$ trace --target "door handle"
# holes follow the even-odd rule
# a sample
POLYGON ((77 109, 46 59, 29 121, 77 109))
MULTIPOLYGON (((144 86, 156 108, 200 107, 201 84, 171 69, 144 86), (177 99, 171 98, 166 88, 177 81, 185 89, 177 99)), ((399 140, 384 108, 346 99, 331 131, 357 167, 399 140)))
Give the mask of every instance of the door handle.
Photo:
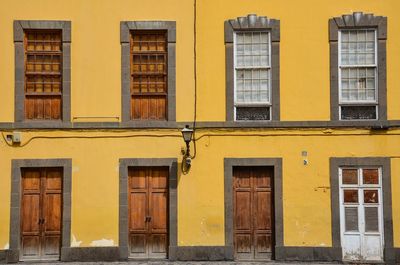
POLYGON ((145 218, 145 222, 150 222, 151 220, 151 216, 146 216, 145 218))
POLYGON ((39 219, 38 224, 44 224, 45 220, 46 219, 39 219))

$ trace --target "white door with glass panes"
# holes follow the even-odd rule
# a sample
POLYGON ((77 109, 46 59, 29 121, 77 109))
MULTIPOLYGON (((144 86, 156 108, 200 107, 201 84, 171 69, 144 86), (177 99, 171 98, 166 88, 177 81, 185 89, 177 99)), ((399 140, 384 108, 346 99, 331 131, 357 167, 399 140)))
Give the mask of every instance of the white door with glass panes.
POLYGON ((362 167, 358 168, 339 168, 340 195, 340 212, 341 234, 341 241, 343 256, 343 260, 379 261, 383 260, 384 234, 383 229, 382 173, 381 168, 362 167))

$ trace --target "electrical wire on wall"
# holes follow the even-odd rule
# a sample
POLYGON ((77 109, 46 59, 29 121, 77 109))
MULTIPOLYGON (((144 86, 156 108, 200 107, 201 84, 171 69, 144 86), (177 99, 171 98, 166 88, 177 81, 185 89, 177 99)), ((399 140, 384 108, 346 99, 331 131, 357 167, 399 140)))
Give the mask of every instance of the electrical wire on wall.
POLYGON ((194 105, 193 126, 193 146, 194 152, 192 156, 191 157, 193 160, 196 156, 197 151, 196 144, 196 129, 197 109, 197 0, 194 0, 194 28, 193 26, 194 34, 194 105))

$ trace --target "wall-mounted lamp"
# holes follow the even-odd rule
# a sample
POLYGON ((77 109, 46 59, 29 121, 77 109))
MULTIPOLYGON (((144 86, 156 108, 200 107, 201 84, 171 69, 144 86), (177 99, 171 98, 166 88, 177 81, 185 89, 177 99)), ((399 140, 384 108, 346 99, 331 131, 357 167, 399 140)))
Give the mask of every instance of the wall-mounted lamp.
POLYGON ((181 131, 183 138, 186 144, 186 150, 184 153, 182 164, 182 169, 183 173, 187 173, 191 166, 190 144, 190 143, 192 139, 193 131, 194 130, 189 128, 189 125, 186 125, 181 131))

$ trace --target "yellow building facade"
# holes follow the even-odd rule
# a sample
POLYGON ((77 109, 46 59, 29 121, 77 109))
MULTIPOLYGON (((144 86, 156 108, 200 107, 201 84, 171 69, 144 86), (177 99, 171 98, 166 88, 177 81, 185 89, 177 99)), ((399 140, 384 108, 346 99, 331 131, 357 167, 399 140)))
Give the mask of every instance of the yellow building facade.
POLYGON ((15 1, 1 0, 0 5, 0 166, 0 260, 8 261, 48 259, 75 260, 116 260, 132 258, 167 258, 171 260, 347 260, 400 262, 400 81, 396 78, 400 70, 400 2, 394 0, 304 1, 286 0, 196 0, 151 0, 145 1, 129 0, 15 1), (60 32, 62 54, 48 52, 52 58, 61 58, 62 93, 45 96, 62 98, 61 116, 55 121, 51 118, 27 119, 29 104, 26 99, 44 91, 27 92, 29 82, 28 63, 31 55, 38 63, 45 53, 29 51, 30 33, 60 32), (134 48, 136 32, 143 46, 146 35, 164 33, 165 53, 153 53, 169 61, 163 65, 167 87, 165 119, 134 118, 134 78, 135 56, 154 56, 142 50, 136 54, 134 48), (29 172, 41 172, 40 179, 52 169, 59 169, 61 180, 59 189, 38 191, 37 207, 25 181, 29 172), (135 172, 151 172, 165 169, 168 176, 162 191, 150 176, 146 183, 152 187, 145 191, 135 184, 135 172), (243 35, 244 58, 259 56, 257 48, 266 45, 266 65, 239 64, 241 39, 243 35), (59 194, 59 224, 53 227, 41 216, 52 215, 47 206, 50 194, 59 194), (269 101, 245 104, 246 95, 257 83, 261 92, 266 81, 269 101), (372 101, 347 101, 344 82, 355 83, 356 99, 370 88, 372 101), (186 124, 195 131, 190 146, 191 164, 189 169, 184 156, 186 148, 181 133, 186 124), (143 205, 146 230, 135 230, 135 224, 143 205), (362 61, 369 48, 374 62, 362 61), (146 204, 140 205, 138 194, 147 194, 146 204), (346 55, 355 57, 356 63, 343 63, 346 55), (239 90, 240 82, 246 86, 248 79, 251 83, 249 90, 239 90), (257 75, 263 73, 269 73, 265 80, 257 75), (156 218, 164 218, 157 229, 156 218), (163 200, 155 196, 156 192, 164 194, 163 200), (245 95, 243 103, 239 99, 242 91, 245 95))

